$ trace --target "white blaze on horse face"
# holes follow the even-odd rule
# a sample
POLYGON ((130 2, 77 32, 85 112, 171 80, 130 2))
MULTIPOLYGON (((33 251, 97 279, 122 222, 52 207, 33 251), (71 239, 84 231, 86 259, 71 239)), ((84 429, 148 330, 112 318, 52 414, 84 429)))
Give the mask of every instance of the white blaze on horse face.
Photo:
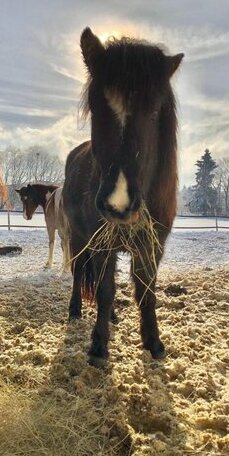
POLYGON ((123 128, 124 128, 126 121, 127 114, 127 110, 124 104, 124 102, 123 98, 121 94, 114 90, 110 90, 106 89, 104 93, 108 103, 113 112, 115 113, 122 127, 123 128))
POLYGON ((119 212, 123 212, 129 207, 130 201, 128 191, 128 185, 127 180, 123 172, 124 171, 120 171, 118 178, 116 182, 115 187, 112 193, 109 197, 107 201, 110 206, 115 210, 119 212))

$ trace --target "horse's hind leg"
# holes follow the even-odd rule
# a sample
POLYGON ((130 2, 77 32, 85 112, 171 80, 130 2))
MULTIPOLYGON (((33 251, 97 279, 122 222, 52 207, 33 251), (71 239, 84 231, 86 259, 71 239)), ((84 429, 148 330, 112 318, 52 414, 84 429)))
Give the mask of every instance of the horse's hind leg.
POLYGON ((61 237, 61 244, 63 257, 63 261, 62 268, 63 272, 70 272, 71 268, 70 265, 70 252, 69 239, 64 237, 61 237))
POLYGON ((64 267, 64 272, 69 272, 71 271, 70 260, 70 243, 69 238, 66 238, 65 241, 65 257, 63 258, 65 258, 64 262, 65 260, 64 267))
POLYGON ((111 255, 104 270, 104 267, 106 259, 103 255, 99 254, 93 258, 95 268, 96 284, 97 317, 96 323, 92 333, 92 344, 88 354, 89 354, 89 363, 97 367, 104 367, 108 356, 109 326, 109 321, 111 317, 112 307, 115 294, 115 284, 114 277, 116 260, 115 255, 111 255))
POLYGON ((84 266, 86 261, 86 256, 84 252, 74 260, 72 259, 77 256, 84 246, 78 240, 77 236, 73 236, 71 243, 71 267, 73 278, 73 284, 72 293, 69 305, 69 320, 73 320, 81 318, 82 314, 82 303, 81 290, 83 271, 84 266))
MULTIPOLYGON (((150 351, 153 358, 157 359, 164 358, 165 354, 164 346, 160 339, 159 334, 155 309, 156 301, 155 291, 156 273, 154 278, 150 280, 150 274, 146 272, 141 263, 137 258, 134 263, 134 267, 132 264, 132 272, 133 278, 135 285, 135 294, 137 303, 138 303, 141 314, 141 335, 144 348, 150 351)), ((153 269, 152 274, 153 276, 153 269)))
POLYGON ((53 263, 53 257, 55 241, 55 226, 51 223, 48 225, 47 223, 47 228, 49 240, 49 253, 48 260, 45 266, 47 268, 51 268, 53 263))
POLYGON ((85 257, 83 254, 74 262, 73 263, 72 271, 73 275, 73 284, 72 293, 69 305, 69 320, 73 320, 78 319, 82 317, 82 303, 81 290, 82 274, 83 266, 85 261, 85 257))

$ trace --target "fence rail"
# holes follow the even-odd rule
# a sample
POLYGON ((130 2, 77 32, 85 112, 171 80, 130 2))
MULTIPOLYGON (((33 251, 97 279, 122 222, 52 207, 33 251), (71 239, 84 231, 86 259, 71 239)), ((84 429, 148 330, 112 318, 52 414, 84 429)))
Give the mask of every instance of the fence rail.
MULTIPOLYGON (((229 217, 208 216, 186 215, 177 215, 178 218, 182 219, 186 218, 191 219, 191 218, 196 219, 213 219, 215 223, 210 226, 181 226, 174 224, 173 229, 176 230, 204 230, 215 229, 216 231, 229 229, 229 224, 224 226, 219 225, 219 221, 223 221, 228 220, 229 222, 229 217)), ((0 214, 5 212, 7 215, 7 223, 3 224, 0 224, 0 228, 7 228, 10 232, 10 230, 15 228, 19 228, 23 229, 24 228, 29 229, 27 228, 36 229, 44 229, 47 225, 30 225, 15 224, 11 223, 11 214, 20 214, 24 213, 20 210, 12 211, 0 210, 0 214)), ((35 212, 36 215, 43 214, 43 212, 35 212)))
MULTIPOLYGON (((205 218, 207 219, 212 218, 225 219, 229 220, 229 216, 225 215, 214 215, 216 214, 208 215, 202 215, 184 214, 177 214, 176 217, 183 218, 197 218, 195 219, 201 218, 205 218)), ((8 212, 12 214, 23 214, 23 211, 19 209, 15 210, 8 211, 7 209, 0 209, 0 214, 3 213, 8 213, 8 212)), ((44 214, 44 212, 42 211, 35 211, 34 215, 44 214)))

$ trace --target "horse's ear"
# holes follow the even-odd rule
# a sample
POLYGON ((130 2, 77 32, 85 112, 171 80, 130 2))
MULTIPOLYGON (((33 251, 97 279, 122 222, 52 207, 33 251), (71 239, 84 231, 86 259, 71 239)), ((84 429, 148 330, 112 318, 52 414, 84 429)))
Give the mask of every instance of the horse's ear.
POLYGON ((32 187, 31 184, 27 184, 27 188, 31 188, 32 187))
POLYGON ((20 194, 20 189, 15 189, 15 193, 16 192, 20 194))
POLYGON ((92 75, 94 68, 94 67, 97 60, 104 52, 105 50, 102 44, 97 36, 92 33, 91 29, 88 27, 83 30, 83 31, 81 35, 80 43, 83 56, 85 63, 89 70, 92 75))
POLYGON ((174 56, 168 56, 166 57, 167 61, 167 65, 169 77, 171 77, 177 69, 179 66, 184 56, 184 53, 180 53, 174 56))

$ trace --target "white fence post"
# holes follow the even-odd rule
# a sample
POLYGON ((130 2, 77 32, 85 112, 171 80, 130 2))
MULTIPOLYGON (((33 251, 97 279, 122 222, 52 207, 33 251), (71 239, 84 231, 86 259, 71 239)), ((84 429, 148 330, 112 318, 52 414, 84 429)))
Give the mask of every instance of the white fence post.
POLYGON ((217 213, 215 210, 215 218, 216 230, 218 233, 218 220, 217 213))
POLYGON ((10 227, 10 212, 8 209, 8 230, 9 232, 11 228, 10 227))

